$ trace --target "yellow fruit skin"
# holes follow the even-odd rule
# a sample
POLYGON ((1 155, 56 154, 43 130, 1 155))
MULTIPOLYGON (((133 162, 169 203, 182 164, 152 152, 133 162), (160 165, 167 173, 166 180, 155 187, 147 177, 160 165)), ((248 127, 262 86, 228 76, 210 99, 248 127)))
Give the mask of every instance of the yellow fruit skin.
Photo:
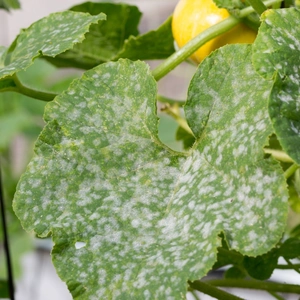
MULTIPOLYGON (((230 14, 226 9, 222 9, 217 7, 212 0, 180 0, 177 5, 174 11, 172 25, 173 36, 179 48, 185 45, 189 41, 203 31, 227 18, 230 14)), ((245 25, 241 23, 224 34, 213 39, 205 44, 194 53, 190 58, 196 62, 199 63, 214 50, 227 44, 244 43, 253 43, 256 37, 257 33, 245 25)))

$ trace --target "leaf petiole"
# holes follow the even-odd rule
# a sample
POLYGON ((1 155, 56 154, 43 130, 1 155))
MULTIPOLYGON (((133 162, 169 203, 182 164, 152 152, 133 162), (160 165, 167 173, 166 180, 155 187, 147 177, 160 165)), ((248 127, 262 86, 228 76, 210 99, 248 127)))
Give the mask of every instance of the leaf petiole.
POLYGON ((48 102, 53 100, 57 95, 57 94, 41 91, 30 88, 22 84, 22 83, 19 79, 15 73, 12 78, 16 86, 16 87, 11 88, 10 90, 27 96, 32 98, 48 102))
POLYGON ((219 289, 214 286, 202 281, 193 281, 195 282, 188 281, 189 286, 195 290, 197 290, 204 293, 217 299, 230 300, 242 300, 242 298, 236 296, 219 289))
POLYGON ((285 178, 287 179, 292 176, 295 172, 300 166, 295 163, 289 167, 284 173, 285 178))
POLYGON ((263 290, 267 291, 278 292, 291 293, 300 294, 300 287, 299 285, 291 284, 285 284, 279 283, 269 282, 254 280, 244 280, 238 279, 240 280, 232 279, 218 279, 216 280, 210 280, 206 282, 210 284, 219 287, 232 287, 250 289, 263 290))

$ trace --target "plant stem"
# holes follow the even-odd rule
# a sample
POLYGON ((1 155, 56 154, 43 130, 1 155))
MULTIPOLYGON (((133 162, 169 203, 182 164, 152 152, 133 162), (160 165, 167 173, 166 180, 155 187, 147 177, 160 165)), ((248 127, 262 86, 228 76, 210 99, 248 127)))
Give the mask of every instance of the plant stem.
POLYGON ((218 299, 227 300, 242 300, 242 298, 236 296, 224 291, 217 288, 213 286, 202 281, 193 281, 195 282, 188 281, 188 284, 194 289, 204 293, 210 296, 214 297, 218 299))
POLYGON ((248 0, 248 1, 250 4, 259 15, 261 15, 266 9, 267 11, 267 8, 264 3, 260 0, 248 0))
POLYGON ((300 285, 289 284, 285 284, 272 282, 267 282, 255 280, 244 280, 238 279, 240 280, 232 279, 219 279, 217 280, 212 280, 206 281, 210 284, 215 286, 224 287, 231 287, 261 290, 276 292, 291 293, 300 294, 300 285))
POLYGON ((10 90, 27 96, 32 98, 48 102, 53 100, 57 95, 57 94, 45 92, 33 89, 30 88, 23 85, 20 81, 16 74, 14 74, 13 77, 14 82, 16 86, 16 87, 11 88, 10 90))
POLYGON ((294 163, 293 159, 288 156, 284 151, 267 148, 264 148, 264 152, 267 154, 270 154, 276 159, 283 162, 294 163))
POLYGON ((185 104, 185 101, 172 99, 161 95, 157 95, 157 100, 162 103, 167 103, 173 105, 175 104, 181 107, 185 104))
POLYGON ((285 178, 287 179, 295 173, 295 172, 300 166, 295 163, 289 167, 284 173, 285 178))
POLYGON ((283 298, 274 292, 270 291, 269 290, 269 294, 271 294, 275 299, 280 300, 284 300, 284 298, 283 298))
POLYGON ((187 122, 186 119, 185 119, 181 116, 180 115, 178 108, 171 107, 170 105, 166 105, 161 111, 162 111, 173 117, 175 120, 179 125, 181 127, 187 132, 192 135, 194 135, 187 122))
POLYGON ((172 70, 178 65, 189 57, 199 48, 207 42, 216 37, 226 32, 231 29, 238 24, 240 20, 233 16, 229 16, 228 18, 219 23, 214 25, 207 29, 191 40, 185 45, 168 58, 165 61, 152 71, 152 74, 157 81, 163 77, 172 70))
MULTIPOLYGON (((152 74, 157 81, 163 77, 194 53, 198 49, 207 42, 212 39, 226 32, 242 21, 239 18, 244 18, 255 10, 250 6, 240 11, 238 15, 239 19, 235 17, 231 16, 217 24, 214 25, 207 29, 191 40, 184 46, 168 58, 161 64, 152 71, 152 74)), ((273 5, 275 3, 281 2, 281 0, 269 0, 263 3, 267 6, 273 5)))
POLYGON ((293 264, 293 265, 292 267, 288 265, 282 264, 278 265, 277 264, 276 269, 290 270, 291 269, 295 270, 293 269, 295 268, 300 269, 300 264, 293 264))
POLYGON ((292 263, 291 262, 289 259, 285 259, 285 260, 290 268, 291 269, 300 274, 300 271, 299 266, 297 266, 292 263))
POLYGON ((14 292, 14 281, 12 263, 10 253, 10 249, 8 237, 8 228, 6 219, 4 198, 4 194, 2 185, 1 166, 0 167, 0 211, 2 223, 3 235, 3 245, 5 253, 6 259, 7 270, 8 282, 8 287, 10 299, 13 300, 15 299, 14 292))

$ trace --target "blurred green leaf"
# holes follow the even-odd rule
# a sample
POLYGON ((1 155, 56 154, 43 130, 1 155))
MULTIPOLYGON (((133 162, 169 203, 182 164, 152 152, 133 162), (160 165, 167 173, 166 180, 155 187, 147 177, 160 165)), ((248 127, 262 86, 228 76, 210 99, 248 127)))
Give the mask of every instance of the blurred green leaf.
POLYGON ((0 279, 0 298, 9 298, 8 283, 7 281, 0 279))
POLYGON ((265 280, 271 277, 272 274, 277 265, 278 260, 279 256, 279 252, 277 248, 274 248, 269 252, 260 256, 255 257, 251 257, 245 256, 244 259, 243 264, 249 275, 254 278, 260 280, 265 280))
POLYGON ((182 140, 184 149, 188 149, 192 147, 195 142, 195 137, 191 134, 186 131, 186 130, 179 126, 176 133, 176 140, 181 142, 182 140))
POLYGON ((245 270, 238 266, 234 266, 225 271, 224 276, 227 279, 242 279, 246 277, 247 276, 247 272, 245 270))
POLYGON ((300 239, 298 238, 289 238, 283 243, 279 249, 279 254, 285 258, 288 259, 300 258, 300 239))
POLYGON ((4 9, 8 11, 11 9, 18 9, 20 8, 20 4, 18 0, 0 0, 0 8, 4 9))

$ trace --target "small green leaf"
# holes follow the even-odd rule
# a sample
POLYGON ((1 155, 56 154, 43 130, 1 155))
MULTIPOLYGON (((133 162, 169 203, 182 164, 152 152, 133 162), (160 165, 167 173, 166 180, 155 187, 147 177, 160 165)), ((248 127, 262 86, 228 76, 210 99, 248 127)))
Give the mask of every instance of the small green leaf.
POLYGON ((262 16, 262 25, 256 40, 253 46, 253 62, 257 72, 266 78, 273 78, 274 84, 270 98, 269 109, 269 113, 273 123, 274 128, 283 149, 296 163, 300 164, 300 93, 299 89, 300 67, 300 50, 299 46, 300 34, 299 22, 300 16, 300 10, 296 8, 288 8, 290 9, 270 10, 266 11, 262 16))
POLYGON ((128 58, 133 60, 142 59, 140 60, 162 59, 166 58, 172 54, 175 51, 174 46, 174 41, 172 33, 171 26, 172 18, 170 17, 156 30, 152 30, 145 34, 136 37, 132 36, 127 40, 125 41, 123 49, 120 52, 115 59, 122 58, 128 58))
POLYGON ((243 279, 247 276, 247 272, 243 269, 242 268, 237 266, 234 266, 225 271, 224 278, 229 279, 243 279))
MULTIPOLYGON (((39 236, 46 236, 51 232, 55 245, 52 255, 58 274, 67 284, 75 299, 165 299, 185 297, 188 279, 193 280, 203 277, 214 264, 217 250, 221 243, 220 232, 224 232, 230 247, 248 255, 258 255, 267 251, 277 243, 285 227, 287 212, 287 194, 285 180, 279 164, 271 159, 264 160, 263 148, 272 129, 267 112, 267 96, 265 90, 270 85, 255 74, 251 62, 251 47, 243 46, 225 47, 203 62, 191 84, 186 109, 199 108, 198 101, 210 109, 203 135, 197 137, 197 142, 188 154, 171 151, 159 141, 157 131, 157 85, 146 63, 123 60, 103 64, 85 73, 81 79, 73 81, 68 90, 46 106, 45 117, 47 124, 36 143, 35 154, 20 182, 14 199, 14 210, 28 231, 34 230, 39 236), (215 84, 215 80, 224 83, 218 91, 215 84), (208 88, 198 91, 197 87, 202 85, 208 88), (198 72, 203 74, 200 81, 198 72)), ((199 111, 196 116, 190 115, 195 133, 199 111)))
POLYGON ((249 275, 254 278, 260 280, 265 280, 271 277, 272 274, 277 265, 278 260, 279 256, 279 252, 277 248, 273 249, 269 252, 263 255, 255 257, 245 257, 244 260, 243 264, 249 275))
POLYGON ((279 250, 279 254, 285 258, 288 259, 300 258, 300 239, 296 238, 289 238, 282 244, 279 250))
POLYGON ((179 126, 177 131, 176 134, 176 140, 178 141, 182 141, 183 143, 184 149, 188 149, 192 147, 195 142, 195 137, 191 134, 186 131, 186 130, 179 126))
POLYGON ((77 45, 72 49, 54 58, 50 58, 47 60, 59 67, 76 67, 88 69, 96 66, 102 63, 123 58, 128 58, 134 60, 159 59, 166 58, 174 52, 174 46, 171 28, 171 17, 156 30, 154 30, 142 35, 138 35, 138 25, 141 17, 141 13, 136 6, 120 3, 94 3, 88 2, 71 8, 72 11, 83 12, 87 12, 93 15, 102 12, 107 15, 107 21, 92 26, 83 43, 77 45))
POLYGON ((74 44, 82 42, 85 34, 88 31, 91 24, 105 19, 105 15, 101 14, 96 16, 91 16, 88 14, 65 11, 66 12, 52 14, 34 23, 27 29, 22 31, 10 50, 9 55, 5 58, 3 58, 3 47, 1 50, 2 52, 2 67, 0 70, 0 78, 10 76, 19 71, 27 68, 32 64, 34 59, 42 55, 53 57, 73 47, 74 44), (3 67, 3 59, 5 60, 5 64, 3 67))

